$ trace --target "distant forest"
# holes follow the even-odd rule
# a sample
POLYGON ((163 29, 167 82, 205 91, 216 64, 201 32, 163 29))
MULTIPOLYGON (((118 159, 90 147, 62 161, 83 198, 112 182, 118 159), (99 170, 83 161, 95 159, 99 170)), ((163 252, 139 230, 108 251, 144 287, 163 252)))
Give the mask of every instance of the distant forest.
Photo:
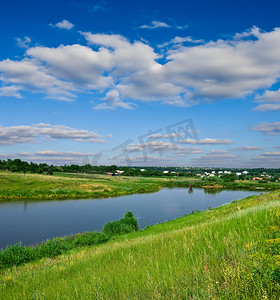
MULTIPOLYGON (((110 166, 103 166, 105 165, 96 166, 88 164, 84 165, 65 165, 59 166, 49 165, 45 163, 35 164, 37 163, 23 161, 19 159, 9 160, 0 160, 0 170, 5 170, 13 172, 47 174, 51 175, 55 172, 76 173, 101 174, 132 176, 143 176, 148 177, 152 176, 161 177, 176 177, 174 176, 192 177, 205 172, 215 171, 216 173, 220 170, 230 170, 232 173, 241 172, 245 170, 249 171, 248 175, 242 175, 237 178, 239 179, 252 179, 253 176, 259 176, 263 175, 269 177, 271 176, 274 180, 280 178, 280 169, 272 169, 258 168, 248 169, 226 168, 194 167, 144 167, 128 167, 112 165, 110 166)), ((233 180, 235 174, 231 175, 233 180)))

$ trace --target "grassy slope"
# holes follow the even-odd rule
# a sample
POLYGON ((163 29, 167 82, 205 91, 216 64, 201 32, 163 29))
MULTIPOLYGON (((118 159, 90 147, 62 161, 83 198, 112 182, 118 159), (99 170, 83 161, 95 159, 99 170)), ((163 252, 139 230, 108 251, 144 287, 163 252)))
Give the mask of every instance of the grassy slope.
POLYGON ((152 226, 142 231, 120 237, 116 240, 103 245, 76 250, 67 255, 60 256, 54 259, 44 259, 38 262, 0 272, 0 299, 280 299, 280 191, 260 196, 254 196, 225 205, 213 210, 197 213, 165 223, 152 226))
MULTIPOLYGON (((88 174, 72 174, 58 173, 52 176, 44 175, 15 173, 0 171, 0 201, 15 200, 19 200, 59 199, 97 198, 113 197, 138 193, 153 192, 157 191, 163 187, 178 187, 182 186, 187 187, 191 182, 194 187, 202 187, 208 183, 192 178, 156 178, 134 177, 115 177, 102 175, 88 174)), ((280 183, 261 184, 257 182, 246 182, 225 183, 224 188, 268 188, 275 189, 280 187, 280 183)))

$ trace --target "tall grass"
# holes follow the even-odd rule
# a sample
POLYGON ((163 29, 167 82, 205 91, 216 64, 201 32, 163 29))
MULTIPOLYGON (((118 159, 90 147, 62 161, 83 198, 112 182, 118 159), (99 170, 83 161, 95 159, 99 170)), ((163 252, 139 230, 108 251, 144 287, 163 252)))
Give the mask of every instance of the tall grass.
POLYGON ((70 255, 63 255, 54 259, 44 259, 39 262, 3 271, 0 276, 0 294, 3 299, 31 299, 280 299, 280 214, 279 191, 269 194, 251 197, 215 209, 193 214, 176 220, 150 227, 145 230, 128 234, 102 245, 72 251, 70 255))

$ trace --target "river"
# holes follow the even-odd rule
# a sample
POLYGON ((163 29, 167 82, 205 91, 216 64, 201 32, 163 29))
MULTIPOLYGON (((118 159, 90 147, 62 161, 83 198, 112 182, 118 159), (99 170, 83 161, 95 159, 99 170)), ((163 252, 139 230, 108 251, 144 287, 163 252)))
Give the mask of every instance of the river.
POLYGON ((193 193, 189 193, 187 188, 165 188, 155 193, 137 194, 112 198, 100 199, 45 201, 24 201, 0 203, 0 248, 20 242, 25 245, 35 244, 54 237, 63 236, 86 231, 101 230, 103 226, 106 222, 116 220, 122 218, 126 211, 132 211, 137 219, 141 228, 151 225, 180 217, 190 213, 194 210, 204 210, 210 207, 214 208, 232 201, 261 193, 260 191, 228 190, 216 190, 210 189, 206 190, 197 188, 193 189, 193 193))

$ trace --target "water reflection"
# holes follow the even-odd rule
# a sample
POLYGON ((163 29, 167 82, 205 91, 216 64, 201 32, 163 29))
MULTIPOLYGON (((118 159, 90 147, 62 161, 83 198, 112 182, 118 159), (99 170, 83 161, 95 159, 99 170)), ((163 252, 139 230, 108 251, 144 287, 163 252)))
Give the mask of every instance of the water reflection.
POLYGON ((211 188, 204 188, 204 193, 209 194, 213 194, 213 195, 223 192, 223 189, 211 188))

